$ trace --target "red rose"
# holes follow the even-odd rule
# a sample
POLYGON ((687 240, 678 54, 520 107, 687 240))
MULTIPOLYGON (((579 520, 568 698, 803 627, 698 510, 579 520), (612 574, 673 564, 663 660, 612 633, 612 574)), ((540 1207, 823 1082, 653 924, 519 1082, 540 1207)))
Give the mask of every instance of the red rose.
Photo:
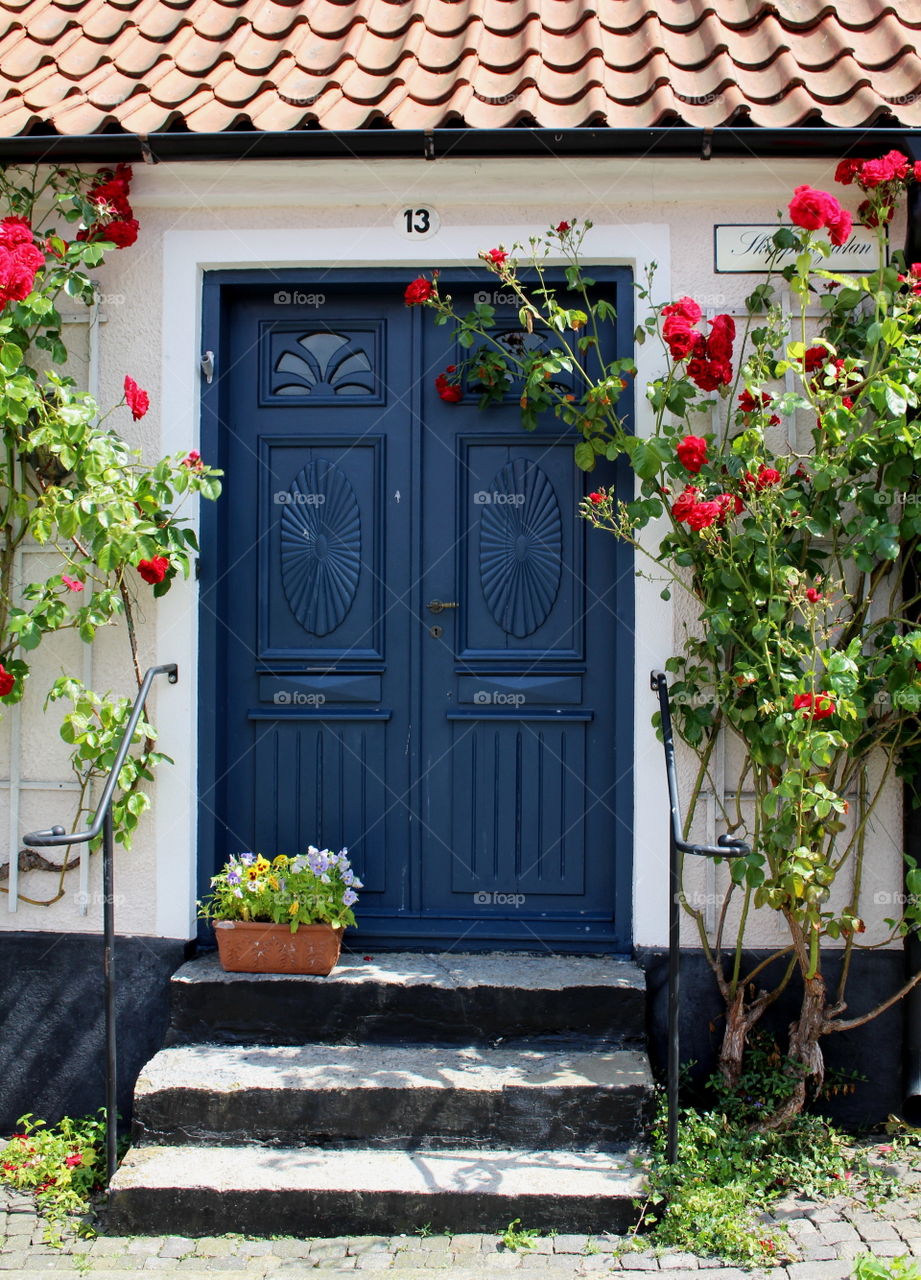
POLYGON ((150 403, 148 393, 142 389, 138 385, 130 376, 126 375, 124 381, 124 389, 125 399, 135 421, 141 420, 149 409, 150 403))
POLYGON ((858 182, 864 189, 870 189, 886 182, 901 181, 908 177, 910 170, 909 158, 897 150, 892 150, 880 158, 864 162, 859 169, 858 182))
POLYGON ((711 332, 707 340, 707 352, 711 360, 727 363, 731 361, 732 357, 733 344, 736 330, 733 318, 726 314, 719 314, 710 322, 711 332))
POLYGON ((877 227, 881 225, 887 225, 892 219, 895 207, 891 204, 884 204, 875 209, 870 200, 865 200, 858 207, 857 214, 860 221, 868 227, 877 227))
POLYGON ((722 524, 732 515, 740 514, 744 509, 744 505, 740 499, 735 495, 727 493, 720 493, 713 500, 719 508, 719 520, 722 524))
POLYGON ((777 485, 781 482, 781 473, 776 469, 762 465, 759 469, 755 482, 756 489, 760 490, 777 485))
POLYGON ((508 257, 508 253, 500 248, 495 248, 486 252, 483 257, 494 265, 499 266, 505 263, 508 257))
POLYGON ((772 396, 766 392, 762 392, 760 398, 760 403, 752 395, 750 391, 746 388, 738 397, 740 410, 744 413, 749 413, 761 408, 766 407, 772 402, 772 396))
POLYGON ((673 504, 671 509, 674 517, 677 522, 687 521, 689 512, 696 503, 699 491, 696 487, 688 485, 683 492, 676 500, 673 504))
POLYGON ((805 591, 806 598, 810 603, 815 604, 819 603, 822 598, 822 594, 816 587, 810 587, 805 591))
POLYGON ((404 295, 404 303, 408 306, 413 306, 428 301, 435 293, 435 287, 433 282, 421 276, 411 282, 406 288, 404 295))
POLYGON ((667 344, 671 358, 675 361, 683 360, 693 353, 704 344, 703 336, 696 331, 687 317, 677 314, 668 316, 663 323, 662 332, 663 339, 667 344))
POLYGON ((687 523, 693 530, 698 531, 713 524, 721 515, 720 504, 716 501, 702 501, 694 504, 686 516, 687 523))
POLYGON ((704 357, 696 356, 688 363, 688 374, 698 387, 705 391, 717 390, 720 386, 729 384, 732 380, 732 367, 729 362, 718 360, 711 360, 704 357))
POLYGON ((181 465, 192 470, 202 470, 204 465, 201 456, 198 451, 193 450, 182 460, 181 465))
POLYGON ((15 677, 10 673, 0 663, 0 697, 5 697, 9 695, 15 686, 15 677))
POLYGON ((838 246, 843 245, 851 235, 853 223, 851 215, 847 210, 839 207, 838 212, 829 218, 827 224, 831 244, 838 246))
POLYGON ((570 223, 564 220, 559 223, 556 228, 556 232, 560 235, 567 233, 571 228, 570 223))
POLYGON ((662 307, 662 315, 666 317, 674 315, 680 315, 694 325, 700 320, 702 313, 698 304, 691 297, 685 296, 675 302, 662 307))
POLYGON ((803 358, 804 364, 804 371, 808 373, 814 372, 825 364, 830 358, 829 354, 826 348, 821 346, 812 346, 806 350, 803 358))
POLYGON ((598 505, 604 502, 606 498, 605 494, 601 492, 593 492, 588 495, 589 499, 593 504, 598 505))
POLYGON ((854 402, 850 396, 843 396, 841 401, 842 407, 848 410, 852 410, 854 406, 854 402))
POLYGON ((793 701, 793 711, 802 711, 804 718, 813 720, 826 718, 835 713, 834 696, 826 692, 816 694, 810 693, 795 694, 793 701))
POLYGON ((688 435, 681 440, 676 449, 676 455, 686 470, 696 475, 707 461, 707 444, 704 438, 688 435))
POLYGON ((861 170, 861 161, 852 159, 843 159, 839 163, 835 171, 834 178, 835 181, 844 185, 851 185, 856 175, 861 170))
POLYGON ((141 560, 136 567, 143 580, 149 584, 155 585, 163 581, 170 566, 169 558, 162 556, 156 556, 151 559, 141 560))
POLYGON ((458 403, 463 397, 463 393, 462 388, 458 385, 450 383, 446 375, 442 373, 435 378, 435 387, 440 398, 447 403, 458 403))
POLYGON ((796 188, 788 207, 790 218, 795 225, 812 230, 817 230, 826 226, 828 217, 835 214, 840 208, 837 200, 828 193, 813 188, 807 185, 801 185, 796 188))
POLYGON ((109 241, 115 244, 117 248, 129 247, 135 243, 138 237, 139 229, 139 222, 135 218, 114 220, 101 229, 98 237, 104 241, 109 241))
POLYGON ((21 240, 10 249, 0 244, 0 309, 10 301, 20 301, 26 298, 33 289, 36 272, 45 265, 44 255, 31 241, 31 230, 28 242, 21 240))
POLYGON ((14 216, 7 216, 0 223, 0 246, 9 249, 13 249, 22 244, 33 244, 33 232, 29 221, 25 218, 14 216))

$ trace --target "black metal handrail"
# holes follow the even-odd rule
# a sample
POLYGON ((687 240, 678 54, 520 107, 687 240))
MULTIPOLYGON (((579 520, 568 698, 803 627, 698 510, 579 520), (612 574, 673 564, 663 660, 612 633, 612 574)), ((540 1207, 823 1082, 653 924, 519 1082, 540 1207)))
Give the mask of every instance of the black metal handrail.
POLYGON ((149 668, 145 674, 90 826, 82 831, 68 833, 60 826, 27 834, 22 838, 25 845, 39 848, 87 843, 103 833, 104 998, 105 1012, 106 1074, 107 1181, 111 1181, 117 1167, 117 1048, 115 1015, 114 896, 114 846, 111 806, 120 773, 128 754, 153 681, 158 675, 166 674, 171 685, 178 682, 178 664, 167 664, 149 668))
POLYGON ((752 851, 745 841, 722 834, 715 845, 697 844, 684 840, 681 820, 673 732, 666 675, 654 669, 650 675, 651 690, 658 695, 670 806, 669 849, 669 899, 668 1034, 667 1095, 668 1110, 666 1155, 670 1164, 677 1159, 678 1133, 679 1031, 680 945, 680 911, 681 883, 679 853, 707 857, 733 858, 746 855, 752 851))

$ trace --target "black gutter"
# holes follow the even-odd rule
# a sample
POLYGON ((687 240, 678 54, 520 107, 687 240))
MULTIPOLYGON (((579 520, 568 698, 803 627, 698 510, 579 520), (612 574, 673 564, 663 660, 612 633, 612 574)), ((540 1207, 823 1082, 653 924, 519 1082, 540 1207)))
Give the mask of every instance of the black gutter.
POLYGON ((583 157, 695 156, 701 158, 758 156, 836 158, 843 155, 872 156, 893 149, 904 149, 911 138, 921 139, 921 131, 891 125, 856 128, 811 127, 784 129, 718 127, 712 130, 677 126, 645 129, 581 128, 558 130, 516 127, 501 129, 438 128, 430 131, 377 128, 338 132, 315 128, 278 132, 239 130, 216 133, 166 132, 142 136, 120 132, 67 136, 34 133, 0 140, 0 164, 72 162, 157 162, 196 160, 354 158, 360 159, 536 156, 583 157))

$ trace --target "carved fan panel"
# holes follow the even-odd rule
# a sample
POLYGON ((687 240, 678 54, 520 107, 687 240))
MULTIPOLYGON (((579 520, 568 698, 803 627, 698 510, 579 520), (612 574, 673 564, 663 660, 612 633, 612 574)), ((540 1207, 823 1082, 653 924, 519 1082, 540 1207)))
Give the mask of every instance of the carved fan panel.
POLYGON ((562 570, 562 521, 560 507, 553 485, 541 467, 527 459, 518 458, 504 465, 493 479, 490 495, 491 501, 481 508, 479 568, 484 597, 492 617, 505 632, 519 638, 531 635, 547 620, 559 593, 562 570))
POLYGON ((281 517, 281 574, 284 593, 291 611, 304 629, 318 636, 328 635, 342 623, 353 603, 358 586, 361 566, 361 522, 359 504, 347 476, 337 465, 324 459, 316 459, 303 468, 292 483, 281 517))
POLYGON ((272 398, 295 399, 336 403, 347 400, 373 401, 379 398, 377 335, 375 330, 350 332, 317 330, 305 333, 296 331, 272 332, 270 337, 269 370, 269 393, 272 398))

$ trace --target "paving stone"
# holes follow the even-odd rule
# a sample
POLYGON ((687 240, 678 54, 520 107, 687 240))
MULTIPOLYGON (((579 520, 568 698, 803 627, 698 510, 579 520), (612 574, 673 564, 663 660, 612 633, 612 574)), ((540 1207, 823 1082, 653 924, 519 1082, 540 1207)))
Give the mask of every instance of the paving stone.
POLYGON ((243 1240, 238 1247, 237 1256, 261 1259, 274 1254, 274 1249, 276 1242, 269 1240, 243 1240))
POLYGON ((896 1257, 905 1254, 906 1250, 904 1242, 897 1240, 895 1241, 874 1241, 869 1244, 870 1251, 877 1257, 896 1257))
POLYGON ((787 1275, 790 1280, 849 1280, 852 1270, 850 1260, 838 1260, 836 1261, 819 1261, 795 1263, 791 1264, 787 1267, 787 1275))
POLYGON ((366 1271, 389 1271, 393 1265, 393 1255, 388 1251, 379 1251, 360 1254, 355 1257, 355 1266, 357 1270, 366 1271))
POLYGON ((787 1219, 779 1218, 775 1215, 775 1221, 781 1222, 790 1235, 796 1238, 814 1236, 818 1234, 818 1228, 809 1218, 803 1217, 787 1219))
POLYGON ((312 1242, 305 1252, 292 1252, 284 1247, 290 1244, 295 1245, 299 1242, 283 1241, 276 1241, 273 1251, 280 1258, 309 1256, 311 1260, 321 1261, 325 1262, 337 1259, 346 1259, 348 1246, 344 1244, 325 1242, 312 1242))
MULTIPOLYGON (((348 1246, 348 1253, 357 1256, 362 1256, 369 1253, 393 1252, 391 1239, 384 1237, 360 1237, 352 1240, 348 1246)), ((450 1240, 447 1236, 445 1239, 450 1240)))
POLYGON ((346 1250, 337 1246, 330 1250, 317 1253, 311 1252, 316 1249, 316 1242, 288 1239, 271 1242, 273 1254, 283 1259, 292 1258, 304 1258, 309 1255, 320 1257, 332 1257, 345 1256, 346 1250))
POLYGON ((901 1237, 906 1240, 911 1240, 921 1238, 921 1220, 915 1217, 908 1217, 893 1224, 901 1237))
POLYGON ((899 1236, 894 1226, 890 1223, 871 1218, 866 1215, 854 1223, 861 1237, 868 1242, 885 1241, 899 1241, 899 1236))
POLYGON ((558 1254, 584 1254, 588 1242, 591 1237, 586 1235, 570 1234, 562 1234, 553 1238, 553 1251, 558 1254))
MULTIPOLYGON (((194 1252, 196 1241, 189 1237, 166 1237, 158 1253, 161 1258, 168 1259, 181 1258, 194 1252)), ((261 1252, 263 1247, 267 1242, 253 1242, 258 1244, 261 1252)), ((251 1242, 243 1242, 241 1249, 251 1242)))
POLYGON ((493 1238, 482 1234, 470 1233, 458 1233, 451 1237, 453 1248, 459 1250, 471 1250, 480 1251, 483 1249, 485 1242, 489 1241, 492 1246, 495 1243, 493 1238))
POLYGON ((843 1242, 859 1242, 860 1238, 858 1231, 852 1224, 840 1221, 826 1221, 819 1226, 819 1234, 822 1240, 829 1244, 835 1244, 843 1242))
POLYGON ((664 1271, 693 1270, 698 1269, 698 1259, 693 1255, 686 1252, 678 1252, 676 1253, 666 1253, 660 1256, 659 1261, 660 1269, 664 1271))
POLYGON ((155 1256, 150 1256, 144 1259, 143 1266, 143 1271, 166 1271, 178 1269, 179 1265, 178 1258, 155 1256))
POLYGON ((196 1241, 194 1253, 200 1258, 204 1257, 208 1258, 217 1257, 223 1258, 233 1256, 237 1246, 237 1241, 220 1238, 203 1238, 196 1241))
POLYGON ((91 1242, 90 1251, 92 1256, 109 1255, 126 1252, 128 1242, 126 1238, 120 1237, 114 1237, 99 1235, 91 1242))
POLYGON ((9 1252, 5 1251, 0 1253, 0 1270, 5 1270, 24 1269, 28 1255, 23 1251, 9 1252))
POLYGON ((621 1269, 625 1271, 644 1271, 659 1270, 658 1258, 652 1254, 635 1253, 627 1255, 621 1258, 621 1269))
POLYGON ((137 1237, 127 1241, 127 1245, 126 1252, 132 1254, 157 1254, 166 1242, 165 1237, 137 1237))
MULTIPOLYGON (((330 1258, 318 1259, 314 1264, 312 1256, 309 1260, 317 1269, 322 1270, 334 1269, 338 1271, 345 1271, 354 1270, 357 1260, 353 1257, 344 1256, 337 1258, 330 1258)), ((289 1260, 273 1274, 278 1274, 287 1269, 295 1271, 299 1274, 304 1274, 305 1260, 289 1260)))
POLYGON ((835 1246, 830 1244, 822 1244, 818 1245, 811 1245, 802 1249, 801 1254, 801 1260, 806 1262, 835 1260, 839 1256, 835 1246))

